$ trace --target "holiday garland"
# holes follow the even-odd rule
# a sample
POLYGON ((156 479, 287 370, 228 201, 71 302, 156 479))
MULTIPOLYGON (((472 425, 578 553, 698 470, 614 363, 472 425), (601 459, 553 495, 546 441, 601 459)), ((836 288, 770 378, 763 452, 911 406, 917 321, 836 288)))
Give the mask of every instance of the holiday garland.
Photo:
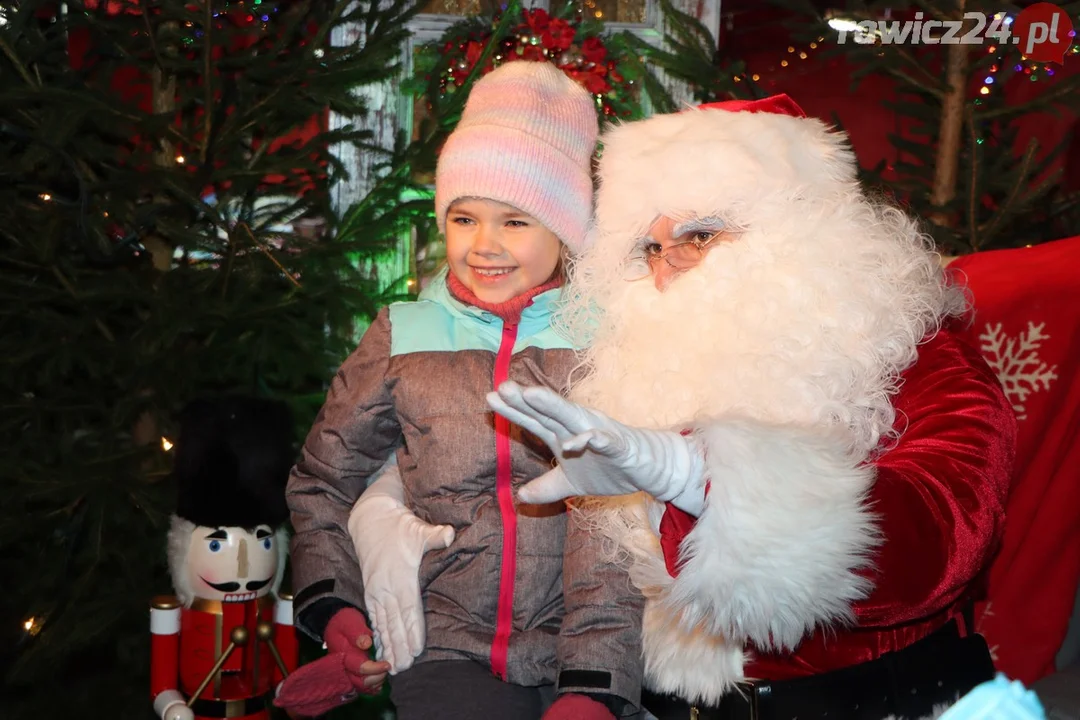
POLYGON ((438 92, 443 95, 455 93, 466 85, 478 65, 480 76, 507 62, 519 60, 552 62, 596 97, 598 111, 603 118, 635 119, 642 115, 635 80, 625 71, 627 50, 618 38, 604 38, 602 22, 584 16, 578 3, 568 3, 551 13, 541 9, 527 10, 513 2, 504 12, 488 18, 478 17, 466 19, 452 26, 441 39, 423 46, 416 57, 417 81, 430 89, 434 77, 438 77, 438 92))

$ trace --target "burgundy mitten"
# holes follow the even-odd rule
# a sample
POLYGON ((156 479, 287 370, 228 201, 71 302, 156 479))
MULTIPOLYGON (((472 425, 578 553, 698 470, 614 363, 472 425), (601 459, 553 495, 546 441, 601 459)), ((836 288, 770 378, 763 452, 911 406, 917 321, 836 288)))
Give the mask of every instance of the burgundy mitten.
POLYGON ((572 693, 568 693, 560 696, 543 716, 542 720, 616 720, 614 714, 604 705, 586 696, 572 693))
POLYGON ((329 655, 341 656, 343 668, 355 691, 362 694, 377 694, 381 689, 382 681, 373 686, 367 684, 368 679, 377 675, 385 675, 391 669, 388 662, 371 660, 370 651, 373 644, 372 634, 362 613, 354 608, 346 608, 337 612, 328 623, 324 634, 324 638, 329 655), (366 672, 362 670, 366 664, 368 668, 366 672))
POLYGON ((332 616, 325 629, 324 638, 329 653, 350 653, 362 652, 366 655, 366 650, 372 646, 372 632, 368 626, 362 613, 354 608, 348 607, 340 610, 332 616), (366 647, 362 648, 358 647, 357 640, 362 637, 367 637, 366 647))
POLYGON ((356 698, 358 694, 348 673, 345 668, 345 656, 341 653, 333 653, 305 665, 293 672, 281 683, 274 701, 274 705, 296 715, 304 717, 317 717, 356 698))

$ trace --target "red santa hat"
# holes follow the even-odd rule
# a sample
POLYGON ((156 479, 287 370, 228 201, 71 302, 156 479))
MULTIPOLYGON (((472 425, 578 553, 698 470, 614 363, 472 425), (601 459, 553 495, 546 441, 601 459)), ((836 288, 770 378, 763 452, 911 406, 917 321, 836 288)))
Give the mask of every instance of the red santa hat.
POLYGON ((768 113, 786 115, 799 118, 807 118, 806 112, 791 98, 785 94, 779 94, 765 98, 754 100, 734 100, 709 103, 698 106, 698 109, 714 109, 732 112, 768 113))
POLYGON ((858 166, 844 136, 817 119, 809 117, 789 96, 779 95, 759 100, 718 102, 619 126, 605 133, 599 170, 600 186, 597 198, 595 243, 627 243, 627 253, 657 217, 719 217, 730 223, 742 225, 758 224, 781 211, 780 207, 795 202, 836 201, 855 187, 858 166))

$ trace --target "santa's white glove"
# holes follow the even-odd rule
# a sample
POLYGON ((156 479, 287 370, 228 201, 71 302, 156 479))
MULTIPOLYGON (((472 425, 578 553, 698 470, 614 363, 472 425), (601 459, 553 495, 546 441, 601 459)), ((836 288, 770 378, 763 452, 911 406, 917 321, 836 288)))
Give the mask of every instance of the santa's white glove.
POLYGON ((154 700, 154 710, 162 720, 193 720, 194 716, 193 711, 186 704, 181 693, 176 690, 167 690, 158 694, 154 700))
POLYGON ((632 428, 617 422, 603 414, 571 402, 545 387, 524 388, 509 380, 487 396, 488 404, 499 414, 542 439, 558 459, 559 467, 522 487, 517 494, 523 502, 539 504, 579 495, 620 495, 644 491, 662 502, 668 502, 695 516, 701 515, 705 500, 704 461, 692 439, 675 432, 632 428))
POLYGON ((355 504, 350 514, 348 527, 360 565, 365 593, 365 601, 377 649, 377 658, 391 663, 391 675, 408 669, 424 649, 426 629, 418 574, 423 555, 429 550, 446 548, 452 543, 455 533, 451 526, 427 524, 412 513, 404 503, 404 490, 396 462, 388 462, 355 504))

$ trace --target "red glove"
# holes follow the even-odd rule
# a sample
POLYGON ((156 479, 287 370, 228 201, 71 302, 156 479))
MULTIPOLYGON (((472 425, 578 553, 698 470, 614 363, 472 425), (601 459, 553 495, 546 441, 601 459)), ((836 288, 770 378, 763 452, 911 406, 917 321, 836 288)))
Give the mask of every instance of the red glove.
POLYGON ((344 654, 339 653, 327 655, 301 667, 289 675, 280 685, 274 701, 274 705, 287 711, 291 716, 302 717, 318 717, 341 705, 348 703, 357 697, 357 692, 345 668, 344 654))
POLYGON ((375 694, 379 692, 387 674, 391 670, 389 662, 371 660, 369 652, 373 644, 372 634, 363 615, 359 610, 349 607, 338 611, 330 620, 324 633, 324 639, 329 655, 342 655, 344 669, 356 691, 365 694, 375 694))
POLYGON ((568 693, 560 696, 543 716, 542 720, 616 720, 615 715, 604 705, 586 696, 572 693, 568 693))

